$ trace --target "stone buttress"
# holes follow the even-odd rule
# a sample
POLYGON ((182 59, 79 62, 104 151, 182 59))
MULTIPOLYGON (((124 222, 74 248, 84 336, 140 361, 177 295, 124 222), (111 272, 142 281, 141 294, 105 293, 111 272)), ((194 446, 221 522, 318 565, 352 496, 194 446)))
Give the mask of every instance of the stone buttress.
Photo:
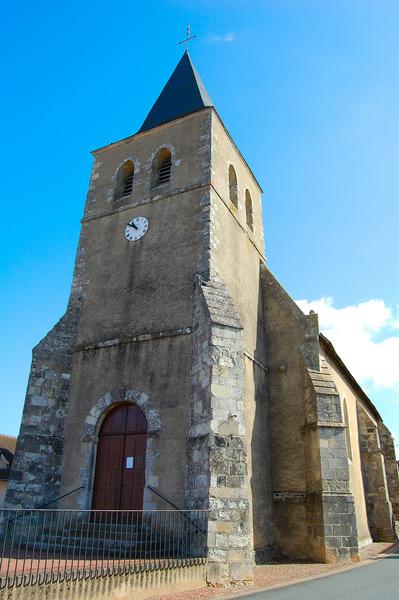
POLYGON ((366 504, 371 534, 374 541, 396 541, 396 537, 394 529, 394 517, 391 497, 395 503, 395 510, 398 510, 398 482, 392 463, 392 442, 386 434, 383 424, 378 424, 371 414, 362 406, 358 406, 358 416, 360 432, 360 446, 362 466, 365 477, 365 486, 366 504), (388 464, 389 471, 385 470, 388 464))
POLYGON ((243 395, 244 365, 243 358, 242 327, 230 297, 223 284, 218 281, 204 281, 199 278, 196 291, 192 359, 192 391, 188 447, 186 501, 188 508, 209 508, 208 539, 208 582, 252 580, 252 542, 250 526, 249 491, 247 456, 248 451, 245 433, 245 421, 243 395))
POLYGON ((395 524, 396 536, 399 537, 399 487, 398 464, 396 459, 394 438, 384 423, 380 422, 379 425, 379 433, 381 448, 383 452, 384 456, 385 467, 388 491, 392 507, 393 519, 395 524))
MULTIPOLYGON (((350 490, 348 456, 340 396, 324 359, 320 357, 320 368, 308 367, 309 379, 309 391, 305 429, 308 445, 308 524, 313 550, 314 558, 327 562, 337 559, 358 559, 358 541, 354 499, 350 490)), ((309 315, 308 320, 309 327, 318 334, 317 315, 309 315)))

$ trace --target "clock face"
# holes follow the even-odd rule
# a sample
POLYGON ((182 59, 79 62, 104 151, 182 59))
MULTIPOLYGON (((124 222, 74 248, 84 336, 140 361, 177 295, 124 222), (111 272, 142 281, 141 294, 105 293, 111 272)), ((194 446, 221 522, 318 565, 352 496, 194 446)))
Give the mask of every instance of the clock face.
POLYGON ((147 231, 149 226, 149 220, 145 217, 136 217, 129 221, 126 226, 125 231, 125 236, 128 241, 136 241, 143 237, 147 231))

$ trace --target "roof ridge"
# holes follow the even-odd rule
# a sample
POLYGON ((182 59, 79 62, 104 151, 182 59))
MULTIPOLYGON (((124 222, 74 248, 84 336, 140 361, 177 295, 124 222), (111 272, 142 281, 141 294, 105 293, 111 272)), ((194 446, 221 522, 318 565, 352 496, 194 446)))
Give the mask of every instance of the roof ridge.
POLYGON ((200 94, 205 106, 213 106, 213 102, 208 92, 200 75, 192 61, 188 51, 186 51, 187 56, 189 60, 190 65, 198 87, 200 94))

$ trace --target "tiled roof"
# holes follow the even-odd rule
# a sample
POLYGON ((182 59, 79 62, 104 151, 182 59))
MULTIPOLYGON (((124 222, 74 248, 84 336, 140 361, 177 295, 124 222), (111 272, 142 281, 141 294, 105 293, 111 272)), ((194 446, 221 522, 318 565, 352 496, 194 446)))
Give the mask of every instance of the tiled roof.
POLYGON ((0 448, 4 448, 8 450, 13 453, 15 453, 15 451, 17 439, 16 437, 10 436, 4 434, 0 434, 0 448))

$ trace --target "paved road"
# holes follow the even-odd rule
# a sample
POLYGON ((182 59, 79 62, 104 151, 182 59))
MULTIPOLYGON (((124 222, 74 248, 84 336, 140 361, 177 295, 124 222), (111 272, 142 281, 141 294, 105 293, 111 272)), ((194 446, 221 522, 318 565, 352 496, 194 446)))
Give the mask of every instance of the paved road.
POLYGON ((277 589, 257 593, 246 596, 245 599, 262 600, 399 600, 399 550, 381 559, 376 560, 371 564, 366 565, 333 575, 277 589))

